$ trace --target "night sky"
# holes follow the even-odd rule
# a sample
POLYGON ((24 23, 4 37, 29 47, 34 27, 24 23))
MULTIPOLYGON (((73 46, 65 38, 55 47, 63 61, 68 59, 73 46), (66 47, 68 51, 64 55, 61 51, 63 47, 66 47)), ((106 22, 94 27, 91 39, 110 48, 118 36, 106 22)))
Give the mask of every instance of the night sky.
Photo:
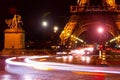
POLYGON ((61 31, 67 22, 68 22, 70 14, 69 9, 70 5, 76 5, 76 0, 0 0, 0 48, 3 47, 4 39, 4 30, 8 28, 5 22, 5 19, 12 19, 14 14, 18 14, 22 16, 23 25, 22 27, 25 31, 26 39, 25 39, 27 44, 29 41, 43 43, 44 41, 43 37, 46 36, 46 40, 53 39, 51 40, 56 39, 58 38, 61 31), (48 26, 47 28, 43 28, 43 26, 41 24, 44 20, 48 22, 48 26), (60 27, 59 28, 59 31, 55 34, 53 31, 53 27, 56 26, 60 27))
POLYGON ((0 27, 1 25, 0 29, 6 29, 7 25, 5 23, 5 19, 7 19, 12 18, 14 13, 21 15, 22 17, 22 18, 24 25, 22 26, 24 30, 25 29, 30 35, 32 31, 33 34, 35 29, 35 32, 40 31, 41 31, 42 27, 41 25, 41 21, 45 20, 48 21, 49 27, 47 28, 51 28, 56 25, 60 27, 63 27, 66 23, 69 18, 68 18, 70 14, 69 11, 69 6, 72 5, 76 4, 76 0, 0 0, 0 27))
MULTIPOLYGON (((6 24, 5 23, 5 19, 13 18, 13 17, 14 14, 18 14, 22 16, 23 25, 22 27, 26 32, 26 41, 35 41, 37 40, 42 41, 43 39, 43 33, 47 34, 48 35, 47 38, 52 37, 50 36, 54 34, 53 32, 53 28, 56 24, 59 28, 59 32, 56 34, 59 35, 60 33, 60 32, 68 21, 70 16, 71 15, 69 11, 70 11, 69 7, 72 5, 76 5, 76 1, 78 0, 0 0, 0 37, 2 43, 3 41, 4 37, 3 33, 6 28, 8 28, 6 24), (48 27, 45 29, 42 27, 41 22, 44 21, 45 19, 48 23, 48 27)), ((116 0, 117 4, 119 1, 120 0, 116 0)), ((91 0, 93 1, 95 0, 91 0)), ((101 0, 97 0, 99 1, 101 0)))
MULTIPOLYGON (((69 18, 70 12, 69 14, 69 9, 70 5, 72 5, 76 4, 76 0, 0 0, 0 27, 1 25, 0 30, 0 32, 4 32, 2 31, 7 28, 7 25, 5 23, 5 19, 13 18, 13 14, 18 14, 22 16, 22 20, 24 24, 22 27, 24 28, 22 29, 25 29, 27 37, 28 38, 30 39, 31 38, 35 36, 37 36, 37 34, 42 35, 44 35, 40 33, 43 32, 43 27, 41 26, 41 22, 45 20, 48 21, 48 26, 47 31, 48 29, 47 33, 48 32, 53 30, 53 26, 57 25, 60 29, 61 30, 64 26, 68 20, 69 18)), ((40 37, 39 35, 38 37, 40 37)))

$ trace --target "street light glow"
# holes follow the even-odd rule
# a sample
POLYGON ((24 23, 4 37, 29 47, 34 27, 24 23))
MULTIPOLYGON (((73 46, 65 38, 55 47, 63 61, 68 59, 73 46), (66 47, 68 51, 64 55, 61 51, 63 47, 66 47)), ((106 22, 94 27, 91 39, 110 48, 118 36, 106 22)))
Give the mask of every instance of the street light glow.
POLYGON ((42 23, 43 27, 46 27, 48 25, 46 21, 43 21, 42 23))
POLYGON ((58 30, 58 27, 56 25, 54 28, 54 29, 55 34, 58 30))
POLYGON ((99 27, 98 30, 99 33, 103 33, 104 29, 101 27, 99 27))

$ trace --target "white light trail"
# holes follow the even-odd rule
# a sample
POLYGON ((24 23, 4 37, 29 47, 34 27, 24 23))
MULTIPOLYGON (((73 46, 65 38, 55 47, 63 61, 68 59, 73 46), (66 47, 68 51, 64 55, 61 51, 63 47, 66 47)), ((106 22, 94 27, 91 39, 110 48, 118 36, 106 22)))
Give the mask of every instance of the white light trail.
MULTIPOLYGON (((13 65, 15 65, 18 71, 19 70, 22 70, 20 69, 19 68, 25 69, 24 68, 25 67, 31 67, 31 68, 25 68, 26 72, 27 71, 30 72, 30 71, 33 72, 35 71, 29 70, 29 69, 33 68, 35 69, 39 69, 42 70, 40 69, 45 70, 64 70, 73 71, 77 71, 92 72, 96 72, 109 73, 120 74, 120 68, 118 67, 113 68, 115 67, 100 67, 86 66, 75 65, 63 63, 48 62, 44 62, 36 61, 33 59, 47 58, 50 56, 35 56, 31 57, 23 57, 25 58, 24 61, 26 62, 18 62, 13 59, 16 59, 16 57, 11 58, 7 59, 6 60, 6 65, 7 63, 6 70, 10 72, 16 72, 12 70, 15 70, 16 70, 15 68, 13 69, 12 66, 13 65), (19 66, 23 66, 23 67, 19 67, 19 66), (28 70, 26 70, 27 69, 28 69, 28 70)), ((24 58, 22 57, 17 57, 20 58, 24 58)), ((22 75, 24 72, 22 74, 22 71, 21 71, 22 75)))

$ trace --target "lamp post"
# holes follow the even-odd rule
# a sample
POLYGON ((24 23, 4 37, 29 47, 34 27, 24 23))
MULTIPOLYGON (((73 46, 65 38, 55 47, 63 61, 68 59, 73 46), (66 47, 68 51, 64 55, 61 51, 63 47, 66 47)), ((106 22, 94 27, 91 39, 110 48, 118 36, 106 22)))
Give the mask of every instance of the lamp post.
MULTIPOLYGON (((106 59, 106 55, 104 54, 106 54, 105 51, 106 50, 101 49, 104 47, 102 46, 104 45, 100 45, 101 50, 100 48, 99 53, 99 59, 101 59, 101 64, 107 64, 106 59)), ((102 35, 101 34, 103 34, 104 30, 101 26, 100 28, 99 26, 98 31, 100 34, 100 43, 102 44, 101 39, 102 35)))
POLYGON ((54 42, 55 44, 54 44, 57 48, 56 44, 57 45, 57 40, 58 42, 57 35, 57 31, 59 30, 58 26, 54 26, 53 29, 55 41, 54 42))
POLYGON ((100 45, 102 42, 101 41, 101 37, 104 31, 105 30, 101 27, 98 28, 98 32, 100 35, 100 45))
POLYGON ((102 44, 101 40, 101 36, 104 30, 102 27, 99 27, 98 30, 97 30, 100 35, 100 39, 99 46, 99 59, 101 59, 102 52, 101 47, 102 49, 101 42, 102 44))
POLYGON ((102 48, 102 42, 101 38, 102 40, 102 35, 104 31, 104 30, 101 26, 98 28, 98 32, 100 35, 100 40, 99 45, 100 43, 100 48, 102 48))
MULTIPOLYGON (((45 21, 43 21, 42 24, 43 27, 46 28, 48 25, 49 24, 45 21)), ((44 52, 43 52, 45 55, 45 44, 46 42, 45 35, 46 37, 45 33, 45 29, 44 30, 44 52)))

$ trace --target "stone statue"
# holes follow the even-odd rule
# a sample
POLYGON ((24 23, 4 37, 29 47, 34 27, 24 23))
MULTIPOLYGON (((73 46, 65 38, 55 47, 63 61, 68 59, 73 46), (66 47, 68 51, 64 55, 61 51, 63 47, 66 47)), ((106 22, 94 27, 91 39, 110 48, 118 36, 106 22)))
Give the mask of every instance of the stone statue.
POLYGON ((6 19, 5 22, 8 26, 9 27, 11 28, 9 29, 17 29, 21 27, 20 25, 23 25, 23 23, 21 19, 21 17, 22 16, 18 15, 15 14, 13 18, 14 19, 6 19))
POLYGON ((88 0, 77 0, 77 4, 80 6, 83 6, 87 4, 88 2, 88 0))

